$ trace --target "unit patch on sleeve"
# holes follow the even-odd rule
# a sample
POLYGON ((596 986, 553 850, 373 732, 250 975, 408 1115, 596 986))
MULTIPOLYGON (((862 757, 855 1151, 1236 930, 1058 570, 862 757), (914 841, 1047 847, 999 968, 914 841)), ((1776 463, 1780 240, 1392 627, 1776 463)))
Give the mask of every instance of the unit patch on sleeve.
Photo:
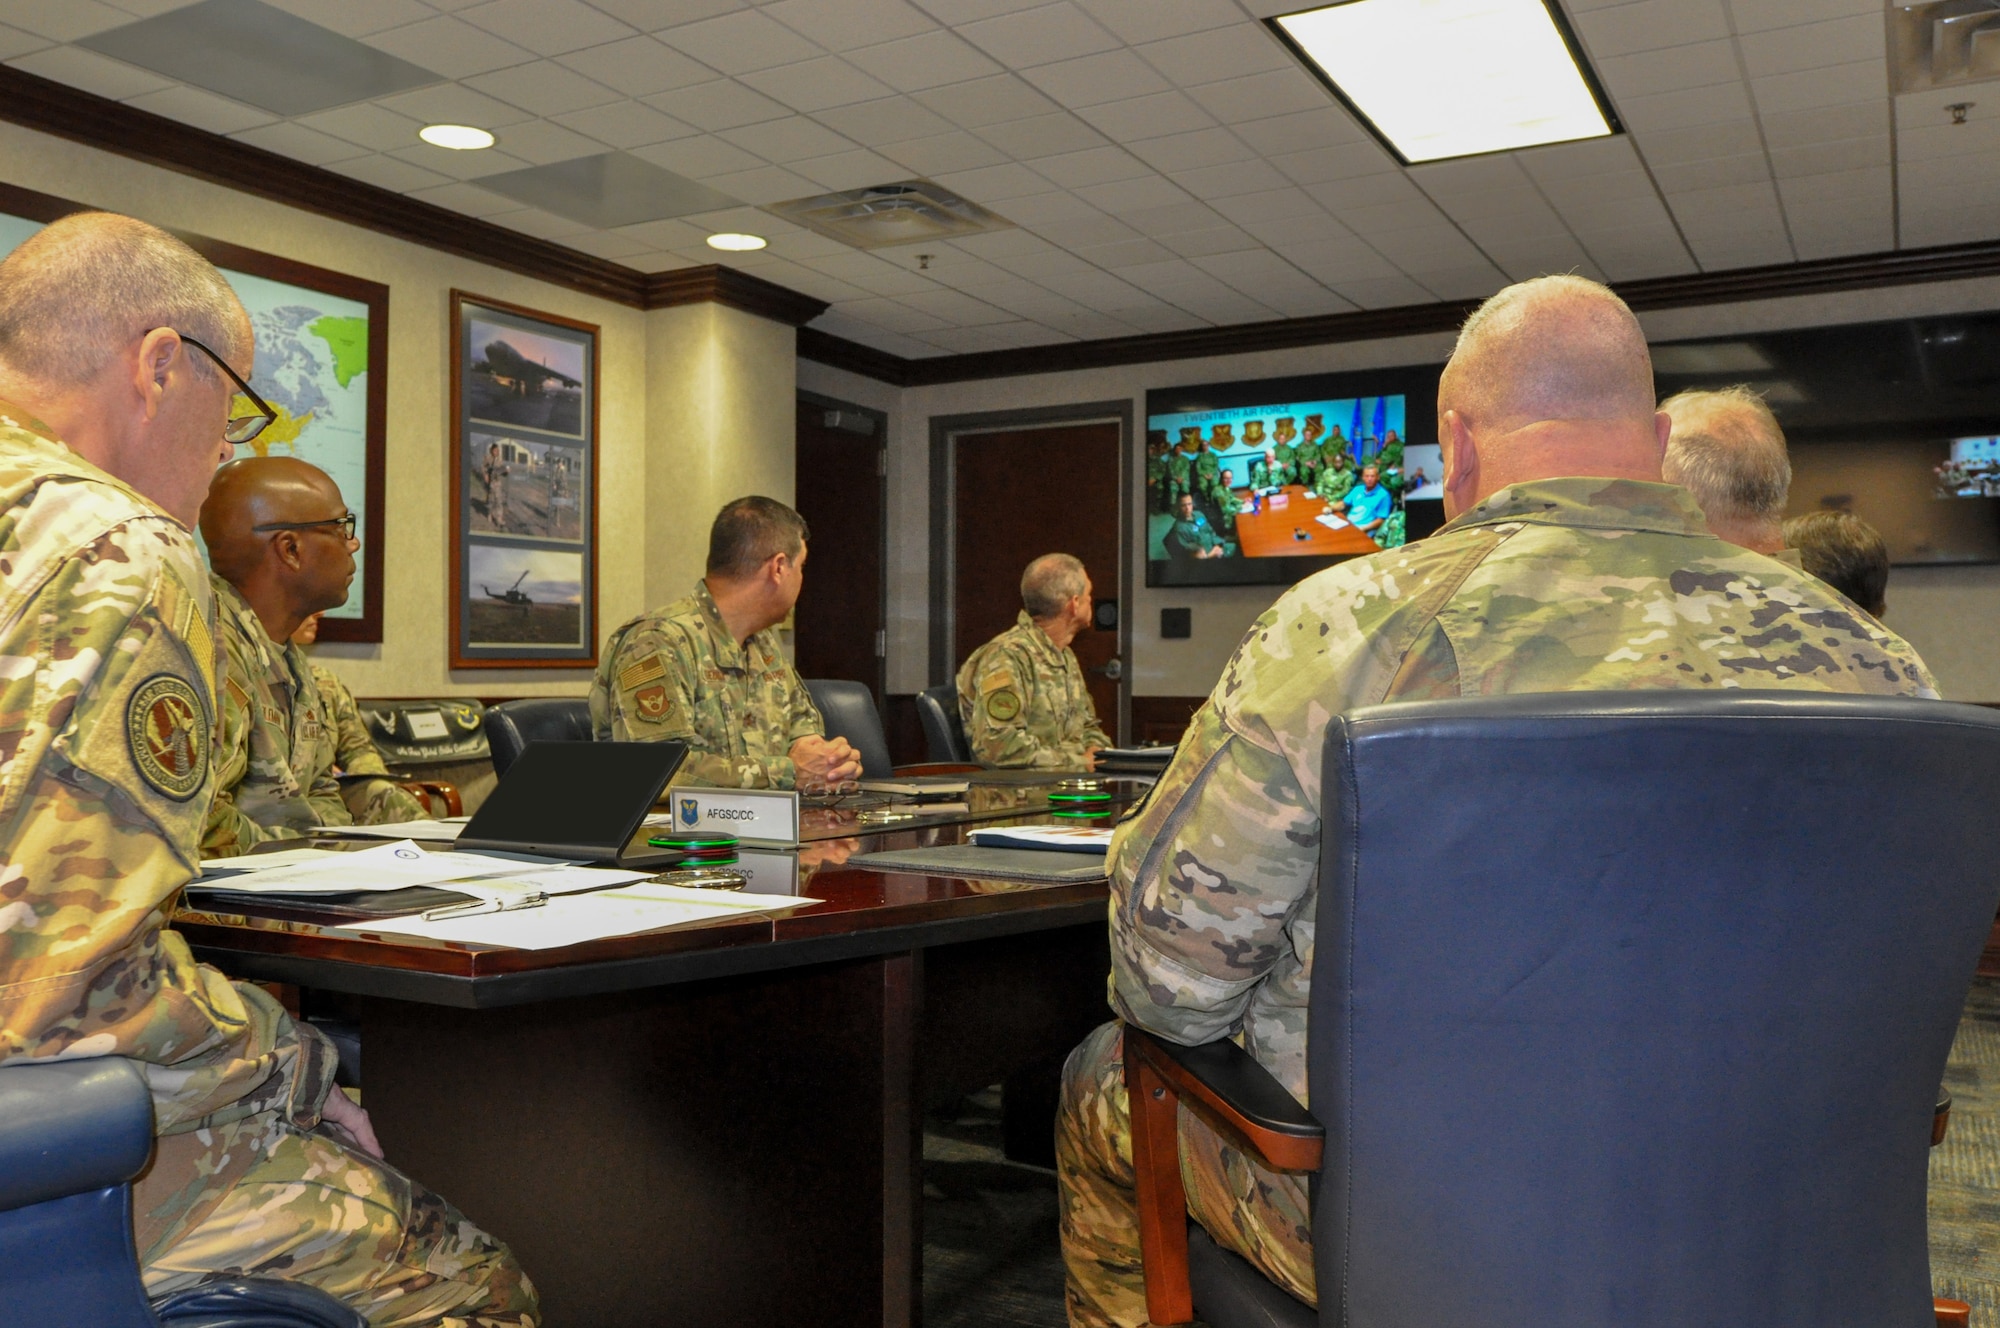
POLYGON ((654 684, 643 689, 635 694, 633 700, 640 714, 646 719, 657 721, 666 718, 672 710, 672 703, 667 690, 664 684, 654 684))
POLYGON ((656 652, 625 667, 618 675, 619 690, 630 691, 650 681, 663 677, 666 671, 662 657, 656 652))
POLYGON ((130 696, 126 719, 128 742, 134 764, 145 781, 159 792, 176 801, 187 801, 205 785, 208 770, 210 734, 204 719, 204 708, 194 689, 180 677, 162 673, 146 679, 130 696))
POLYGON ((1021 710, 1021 703, 1016 693, 1012 689, 1003 688, 987 695, 984 699, 984 707, 989 718, 996 722, 1005 723, 1017 717, 1021 710))

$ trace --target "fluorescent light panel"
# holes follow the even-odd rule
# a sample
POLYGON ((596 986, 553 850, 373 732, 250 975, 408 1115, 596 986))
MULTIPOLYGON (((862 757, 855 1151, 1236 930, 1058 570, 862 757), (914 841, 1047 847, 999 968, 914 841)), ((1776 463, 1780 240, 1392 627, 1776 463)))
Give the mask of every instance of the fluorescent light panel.
POLYGON ((1285 39, 1406 165, 1610 135, 1618 132, 1545 0, 1349 0, 1269 20, 1285 39))

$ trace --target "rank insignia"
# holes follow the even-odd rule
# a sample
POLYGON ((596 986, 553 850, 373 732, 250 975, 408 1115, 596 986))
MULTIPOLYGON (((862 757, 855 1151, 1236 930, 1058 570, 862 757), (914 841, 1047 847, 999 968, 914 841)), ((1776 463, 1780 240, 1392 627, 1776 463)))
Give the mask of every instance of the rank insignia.
POLYGON ((148 784, 169 798, 182 802, 194 796, 207 782, 210 733, 203 720, 203 707, 194 689, 179 676, 159 674, 147 679, 134 691, 128 704, 126 722, 128 741, 135 766, 148 784))
POLYGON ((644 688, 636 693, 633 698, 639 712, 644 718, 657 721, 666 718, 672 709, 672 704, 664 684, 656 684, 644 688))
POLYGON ((1015 692, 1010 689, 1000 689, 984 697, 984 707, 989 718, 996 722, 1005 723, 1017 717, 1021 711, 1021 703, 1015 692))

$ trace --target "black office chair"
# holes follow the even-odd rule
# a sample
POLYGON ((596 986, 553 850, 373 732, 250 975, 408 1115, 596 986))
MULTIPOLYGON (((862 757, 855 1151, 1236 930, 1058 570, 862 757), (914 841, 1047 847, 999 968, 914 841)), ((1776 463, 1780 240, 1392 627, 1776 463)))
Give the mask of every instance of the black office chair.
POLYGON ((149 1303, 141 1280, 132 1226, 130 1181, 145 1168, 153 1149, 151 1099, 143 1076, 123 1059, 103 1058, 27 1065, 0 1065, 0 1322, 15 1328, 367 1328, 363 1317, 312 1286, 267 1279, 222 1277, 149 1303))
POLYGON ((931 762, 969 763, 972 759, 958 708, 958 695, 955 683, 948 683, 920 691, 915 698, 926 741, 928 758, 931 762))
POLYGON ((869 688, 859 682, 831 679, 805 679, 805 685, 825 723, 827 736, 845 738, 860 754, 865 778, 887 778, 894 773, 883 724, 869 688))
POLYGON ((1790 693, 1673 692, 1547 695, 1379 706, 1335 718, 1325 739, 1324 818, 1307 1072, 1311 1113, 1231 1041, 1183 1049, 1129 1029, 1126 1047, 1149 1310, 1154 1322, 1292 1328, 1322 1325, 1590 1328, 1756 1322, 1786 1328, 1962 1322, 1963 1307, 1931 1301, 1926 1225, 1926 1159, 1947 1052, 2000 892, 2000 714, 1938 702, 1790 693), (1317 1171, 1312 1229, 1320 1306, 1303 1306, 1188 1221, 1173 1141, 1177 1099, 1286 1170, 1317 1171))
POLYGON ((578 698, 533 698, 503 702, 484 711, 483 724, 496 774, 502 777, 531 741, 593 741, 594 735, 587 700, 578 698))

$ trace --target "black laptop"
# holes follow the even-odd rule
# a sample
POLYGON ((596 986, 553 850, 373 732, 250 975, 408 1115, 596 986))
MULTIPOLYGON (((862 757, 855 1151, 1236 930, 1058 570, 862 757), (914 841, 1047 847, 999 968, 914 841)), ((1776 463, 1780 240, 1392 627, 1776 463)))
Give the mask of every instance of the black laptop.
POLYGON ((649 848, 639 836, 643 822, 688 754, 686 742, 672 740, 652 742, 533 742, 522 752, 462 831, 453 847, 466 850, 495 850, 637 868, 670 865, 682 859, 681 851, 649 848))

